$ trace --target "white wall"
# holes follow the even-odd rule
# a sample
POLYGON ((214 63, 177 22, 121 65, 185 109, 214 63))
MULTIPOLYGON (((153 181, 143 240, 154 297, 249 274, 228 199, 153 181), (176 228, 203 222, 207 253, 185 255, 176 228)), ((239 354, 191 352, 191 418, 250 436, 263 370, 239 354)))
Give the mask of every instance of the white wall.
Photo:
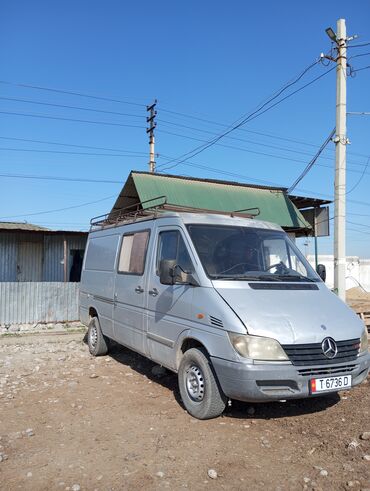
MULTIPOLYGON (((346 290, 354 287, 361 286, 367 291, 370 292, 370 259, 361 259, 356 256, 347 256, 346 279, 346 290)), ((329 288, 334 288, 334 259, 333 255, 318 255, 318 263, 326 265, 326 270, 327 276, 326 283, 329 288)), ((315 259, 314 255, 308 255, 307 259, 315 270, 315 259)))

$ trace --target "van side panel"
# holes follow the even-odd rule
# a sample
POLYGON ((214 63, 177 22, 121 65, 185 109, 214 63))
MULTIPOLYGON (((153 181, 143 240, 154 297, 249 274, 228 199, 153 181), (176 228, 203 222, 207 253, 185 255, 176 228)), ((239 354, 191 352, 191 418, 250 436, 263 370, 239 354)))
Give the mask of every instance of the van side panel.
POLYGON ((88 319, 88 311, 91 307, 95 308, 98 313, 101 329, 105 335, 112 338, 114 337, 113 324, 113 302, 114 298, 115 266, 117 252, 120 235, 117 234, 102 236, 90 236, 81 280, 80 307, 80 318, 85 324, 88 319))

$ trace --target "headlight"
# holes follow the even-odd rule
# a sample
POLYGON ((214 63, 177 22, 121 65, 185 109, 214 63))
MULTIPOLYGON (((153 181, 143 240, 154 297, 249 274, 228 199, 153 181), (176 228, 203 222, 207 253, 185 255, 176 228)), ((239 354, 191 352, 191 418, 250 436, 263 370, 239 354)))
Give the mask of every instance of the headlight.
POLYGON ((228 332, 231 343, 234 348, 242 357, 249 358, 256 360, 273 361, 284 361, 289 359, 277 340, 270 338, 237 334, 228 332))
POLYGON ((367 329, 365 326, 364 331, 361 337, 360 343, 360 347, 359 352, 361 353, 368 350, 368 336, 367 329))

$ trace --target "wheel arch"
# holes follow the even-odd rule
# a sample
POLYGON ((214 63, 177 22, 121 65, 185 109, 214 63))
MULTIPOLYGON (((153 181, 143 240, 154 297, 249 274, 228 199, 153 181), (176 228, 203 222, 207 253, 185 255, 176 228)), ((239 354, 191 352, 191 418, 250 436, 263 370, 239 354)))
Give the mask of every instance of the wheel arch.
POLYGON ((208 355, 210 354, 205 342, 199 337, 195 335, 189 331, 183 333, 178 342, 176 353, 176 369, 178 370, 182 358, 186 351, 192 348, 200 348, 204 350, 208 355))

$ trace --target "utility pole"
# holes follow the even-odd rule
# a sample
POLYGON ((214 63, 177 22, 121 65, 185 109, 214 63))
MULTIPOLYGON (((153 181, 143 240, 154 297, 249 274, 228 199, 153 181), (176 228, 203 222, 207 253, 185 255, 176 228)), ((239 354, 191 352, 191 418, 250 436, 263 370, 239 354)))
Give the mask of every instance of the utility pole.
POLYGON ((149 116, 146 119, 147 123, 149 123, 149 128, 146 130, 149 135, 149 150, 150 154, 149 163, 149 169, 151 173, 155 173, 155 143, 154 130, 156 126, 155 118, 157 114, 157 112, 155 109, 157 103, 156 99, 153 104, 147 107, 147 112, 149 112, 149 116))
POLYGON ((337 63, 336 74, 336 129, 334 142, 336 147, 335 188, 334 237, 334 290, 341 299, 345 301, 346 254, 345 248, 346 232, 345 228, 346 214, 346 147, 348 143, 346 131, 346 81, 347 59, 347 42, 346 27, 344 18, 337 21, 337 34, 331 28, 325 29, 328 35, 336 44, 337 55, 336 59, 325 56, 327 58, 337 63))

